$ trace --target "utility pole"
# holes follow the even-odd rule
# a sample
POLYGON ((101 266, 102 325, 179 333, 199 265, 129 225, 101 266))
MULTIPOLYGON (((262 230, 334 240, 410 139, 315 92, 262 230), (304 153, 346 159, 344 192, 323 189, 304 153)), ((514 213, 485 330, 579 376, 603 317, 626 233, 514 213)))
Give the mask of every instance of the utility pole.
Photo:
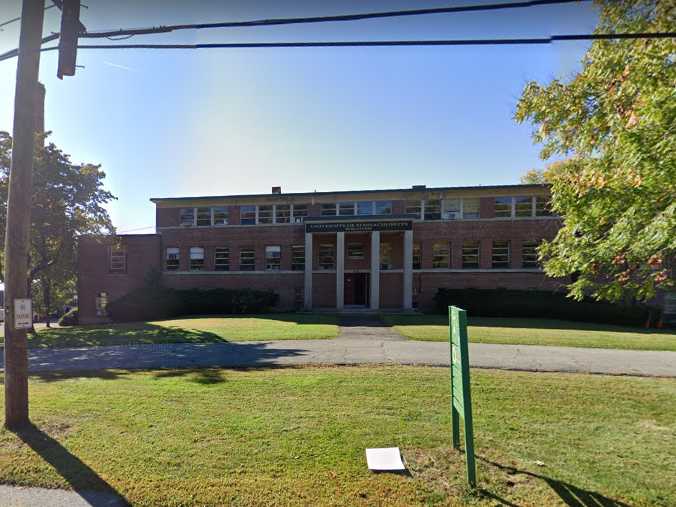
POLYGON ((36 96, 39 92, 38 80, 43 19, 44 0, 22 0, 22 6, 19 48, 16 79, 12 155, 9 183, 5 245, 5 345, 4 349, 5 369, 4 387, 5 391, 5 426, 9 429, 21 428, 29 424, 28 390, 28 365, 26 329, 17 329, 15 319, 15 299, 26 298, 28 290, 28 260, 30 240, 32 181, 36 120, 35 112, 36 96))

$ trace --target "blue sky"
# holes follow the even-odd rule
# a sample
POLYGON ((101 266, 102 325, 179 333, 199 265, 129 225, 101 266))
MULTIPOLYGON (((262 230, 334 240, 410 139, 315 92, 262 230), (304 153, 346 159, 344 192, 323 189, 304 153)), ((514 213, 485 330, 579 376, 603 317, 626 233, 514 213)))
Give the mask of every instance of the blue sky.
MULTIPOLYGON (((527 169, 544 165, 530 139, 531 126, 516 124, 512 118, 520 92, 529 80, 547 82, 555 77, 566 79, 577 71, 586 43, 560 43, 546 46, 204 50, 81 50, 77 62, 84 66, 74 78, 56 79, 56 52, 42 53, 40 78, 47 88, 45 128, 54 131, 51 139, 77 162, 100 163, 107 174, 106 185, 119 199, 108 207, 118 231, 152 232, 154 212, 150 197, 269 192, 272 185, 281 185, 284 191, 336 190, 407 187, 416 183, 441 186, 516 183, 527 169)), ((505 11, 425 16, 359 22, 239 29, 215 29, 133 38, 134 42, 191 42, 477 38, 535 36, 593 31, 597 16, 592 4, 584 3, 505 11)), ((128 1, 87 0, 81 16, 89 30, 181 23, 314 15, 482 3, 478 0, 321 2, 271 0, 267 1, 128 1)), ((16 59, 0 63, 0 130, 12 130, 16 59)), ((18 22, 0 31, 0 52, 17 46, 18 22)), ((0 6, 0 22, 20 14, 20 0, 3 0, 0 6)), ((51 8, 45 15, 45 34, 59 29, 59 12, 51 8)))

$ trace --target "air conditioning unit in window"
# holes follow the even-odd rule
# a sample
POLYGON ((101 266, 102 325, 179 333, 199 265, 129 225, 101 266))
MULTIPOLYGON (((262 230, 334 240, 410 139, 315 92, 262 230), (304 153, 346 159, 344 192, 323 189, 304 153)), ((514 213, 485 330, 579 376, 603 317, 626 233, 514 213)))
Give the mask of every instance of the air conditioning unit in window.
POLYGON ((302 224, 303 222, 303 218, 305 217, 293 217, 292 219, 292 223, 297 224, 302 224))
POLYGON ((445 211, 443 214, 443 218, 447 220, 451 220, 460 219, 460 212, 456 211, 445 211))

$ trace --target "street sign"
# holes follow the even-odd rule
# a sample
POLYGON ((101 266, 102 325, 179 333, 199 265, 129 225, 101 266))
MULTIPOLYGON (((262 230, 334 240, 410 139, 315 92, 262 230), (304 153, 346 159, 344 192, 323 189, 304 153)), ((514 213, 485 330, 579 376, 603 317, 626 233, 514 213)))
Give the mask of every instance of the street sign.
POLYGON ((14 299, 14 329, 32 329, 32 304, 31 299, 14 299))
POLYGON ((453 306, 449 306, 449 333, 450 355, 451 399, 452 443, 454 449, 460 449, 460 417, 464 423, 465 448, 467 481, 470 487, 476 487, 476 470, 474 450, 472 414, 470 386, 470 376, 468 352, 467 322, 466 311, 453 306))

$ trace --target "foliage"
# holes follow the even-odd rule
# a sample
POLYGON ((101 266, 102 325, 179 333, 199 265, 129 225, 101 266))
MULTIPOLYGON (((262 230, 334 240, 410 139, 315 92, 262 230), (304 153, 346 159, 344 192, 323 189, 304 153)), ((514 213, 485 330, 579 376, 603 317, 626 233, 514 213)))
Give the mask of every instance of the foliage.
POLYGON ((75 326, 79 324, 79 312, 77 307, 70 310, 61 317, 57 323, 61 326, 75 326))
POLYGON ((594 301, 587 298, 579 301, 570 300, 563 293, 539 290, 481 289, 455 289, 439 288, 434 298, 438 313, 447 313, 448 306, 453 305, 463 308, 473 317, 515 317, 557 319, 576 321, 632 325, 643 325, 651 318, 656 319, 658 312, 640 304, 625 305, 594 301))
MULTIPOLYGON (((544 86, 534 82, 527 84, 520 99, 515 117, 518 122, 531 121, 534 125, 533 141, 543 144, 542 159, 557 155, 567 158, 552 176, 553 209, 564 218, 563 226, 554 240, 543 245, 540 251, 546 273, 554 277, 573 277, 568 289, 571 296, 580 299, 587 295, 614 301, 626 298, 651 299, 659 288, 673 288, 672 265, 676 248, 676 89, 676 42, 672 39, 647 39, 643 40, 600 40, 593 43, 584 58, 582 71, 567 83, 556 79, 544 86)), ((651 0, 602 0, 598 32, 667 32, 674 29, 674 2, 651 0)))
POLYGON ((230 314, 263 313, 276 305, 279 297, 275 292, 249 289, 188 289, 182 290, 166 289, 155 287, 145 287, 136 290, 108 304, 108 313, 115 322, 124 322, 157 320, 189 315, 209 315, 230 314))
MULTIPOLYGON (((36 298, 36 306, 46 314, 71 300, 75 291, 76 251, 76 239, 79 235, 111 232, 113 228, 108 214, 104 206, 115 197, 103 188, 104 173, 97 164, 72 164, 70 157, 51 143, 44 146, 42 136, 36 144, 33 175, 33 192, 31 214, 31 242, 29 275, 36 298)), ((11 159, 12 139, 8 133, 0 131, 0 235, 5 236, 9 174, 11 159)), ((4 260, 0 251, 0 263, 4 260)))

